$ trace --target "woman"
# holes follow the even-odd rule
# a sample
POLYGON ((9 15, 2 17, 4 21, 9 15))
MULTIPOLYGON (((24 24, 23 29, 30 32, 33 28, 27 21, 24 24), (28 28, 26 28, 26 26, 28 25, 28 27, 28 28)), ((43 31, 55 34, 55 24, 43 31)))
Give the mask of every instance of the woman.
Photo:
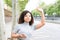
POLYGON ((31 33, 35 30, 41 28, 45 23, 45 19, 43 10, 41 8, 37 8, 38 11, 41 12, 41 20, 38 24, 34 24, 34 20, 31 12, 27 11, 27 10, 22 12, 19 18, 18 25, 17 24, 12 33, 12 35, 13 38, 18 38, 18 40, 29 40, 30 36, 31 38, 31 33))

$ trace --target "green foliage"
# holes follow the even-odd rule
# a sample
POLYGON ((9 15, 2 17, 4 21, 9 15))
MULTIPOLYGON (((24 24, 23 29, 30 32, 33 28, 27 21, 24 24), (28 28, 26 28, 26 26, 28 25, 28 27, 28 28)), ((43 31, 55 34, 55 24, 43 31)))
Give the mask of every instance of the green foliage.
POLYGON ((56 5, 55 3, 56 11, 58 13, 57 16, 60 16, 60 0, 57 0, 56 5))
POLYGON ((33 10, 32 13, 33 16, 40 16, 40 12, 36 11, 38 10, 33 10))
POLYGON ((20 11, 23 11, 25 7, 27 2, 29 1, 27 0, 22 0, 24 1, 20 0, 17 2, 19 3, 20 11))
POLYGON ((7 5, 11 7, 12 7, 12 0, 4 0, 7 5))
POLYGON ((45 12, 50 16, 53 16, 54 11, 56 14, 56 16, 60 16, 60 0, 59 0, 54 4, 49 5, 45 8, 45 12))
POLYGON ((52 16, 55 11, 54 5, 51 5, 47 7, 46 12, 46 14, 47 12, 49 16, 52 16))
POLYGON ((42 2, 42 4, 41 2, 39 6, 43 8, 46 6, 45 2, 42 2))
MULTIPOLYGON (((24 10, 25 6, 28 1, 29 0, 18 0, 18 4, 19 6, 20 12, 24 10)), ((12 0, 4 0, 7 5, 11 7, 12 7, 12 0)))
MULTIPOLYGON (((53 16, 54 11, 56 14, 56 16, 60 16, 60 0, 57 0, 55 4, 51 4, 47 6, 46 5, 43 1, 40 6, 41 7, 43 7, 45 12, 46 13, 50 16, 53 16), (47 7, 44 7, 45 6, 47 7)), ((18 4, 20 12, 22 12, 24 10, 25 6, 28 1, 29 0, 18 0, 18 4)), ((7 5, 11 7, 12 7, 12 0, 4 0, 7 5)), ((40 15, 39 14, 39 12, 35 10, 32 11, 32 12, 34 16, 40 15)))

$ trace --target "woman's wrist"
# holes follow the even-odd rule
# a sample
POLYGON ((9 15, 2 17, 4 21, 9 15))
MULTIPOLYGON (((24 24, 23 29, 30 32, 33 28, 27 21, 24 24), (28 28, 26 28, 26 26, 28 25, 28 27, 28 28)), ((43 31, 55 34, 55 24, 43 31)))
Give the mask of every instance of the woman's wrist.
POLYGON ((21 38, 25 38, 27 37, 23 34, 19 34, 19 37, 21 38))
POLYGON ((17 37, 19 37, 19 34, 16 34, 17 37))
POLYGON ((23 38, 23 35, 21 34, 16 34, 17 38, 23 38))

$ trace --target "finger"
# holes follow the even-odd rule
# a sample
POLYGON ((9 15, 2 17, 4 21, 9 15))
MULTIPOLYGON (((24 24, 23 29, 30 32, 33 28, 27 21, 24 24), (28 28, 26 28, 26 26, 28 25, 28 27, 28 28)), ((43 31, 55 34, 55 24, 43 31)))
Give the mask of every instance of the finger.
POLYGON ((27 37, 23 34, 21 35, 25 38, 27 37))

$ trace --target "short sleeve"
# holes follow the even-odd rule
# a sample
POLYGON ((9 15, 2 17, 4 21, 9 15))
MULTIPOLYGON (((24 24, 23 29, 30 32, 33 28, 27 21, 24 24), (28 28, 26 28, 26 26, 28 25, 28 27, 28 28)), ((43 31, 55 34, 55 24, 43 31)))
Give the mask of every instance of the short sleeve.
POLYGON ((32 24, 32 29, 35 30, 36 30, 36 27, 38 23, 38 21, 35 21, 33 25, 32 24))
POLYGON ((36 29, 36 25, 34 23, 32 26, 33 31, 34 30, 36 29))
POLYGON ((19 29, 19 25, 15 25, 15 26, 12 32, 15 33, 17 33, 19 29))

